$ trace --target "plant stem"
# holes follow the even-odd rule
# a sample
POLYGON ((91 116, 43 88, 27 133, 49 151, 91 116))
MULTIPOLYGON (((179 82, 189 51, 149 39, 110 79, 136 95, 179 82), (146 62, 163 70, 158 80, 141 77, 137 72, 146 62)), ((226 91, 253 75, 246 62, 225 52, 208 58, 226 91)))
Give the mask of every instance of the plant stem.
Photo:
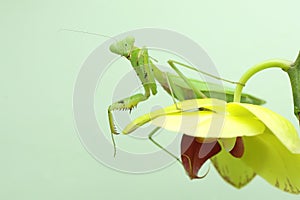
POLYGON ((236 86, 236 87, 234 95, 234 102, 240 102, 242 91, 243 87, 245 86, 247 81, 255 74, 258 72, 268 68, 282 68, 286 73, 291 66, 292 62, 285 60, 268 60, 270 61, 265 61, 256 65, 255 65, 245 72, 238 82, 240 83, 236 86))

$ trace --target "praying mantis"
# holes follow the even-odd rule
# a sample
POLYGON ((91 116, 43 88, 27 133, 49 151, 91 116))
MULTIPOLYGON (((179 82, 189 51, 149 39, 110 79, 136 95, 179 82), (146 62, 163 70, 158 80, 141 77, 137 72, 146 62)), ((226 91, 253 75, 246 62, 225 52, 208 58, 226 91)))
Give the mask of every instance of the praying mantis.
MULTIPOLYGON (((241 188, 248 183, 258 174, 280 189, 294 193, 299 193, 299 179, 296 175, 299 168, 299 155, 295 154, 293 150, 298 146, 300 140, 295 139, 296 133, 289 124, 287 132, 285 125, 289 123, 273 113, 262 108, 254 107, 250 104, 262 104, 266 102, 248 94, 242 93, 240 97, 242 102, 251 103, 249 104, 229 104, 229 111, 233 113, 225 117, 231 120, 226 121, 227 126, 223 130, 226 134, 221 137, 226 140, 221 141, 217 154, 210 158, 214 166, 224 180, 237 188, 241 188), (277 134, 287 143, 283 149, 278 139, 273 136, 277 134), (233 137, 236 137, 235 144, 231 142, 233 137), (292 135, 291 143, 287 138, 292 135), (269 120, 273 120, 276 122, 271 124, 269 120), (269 164, 265 168, 261 166, 265 164, 269 164), (287 147, 292 148, 292 151, 288 151, 287 147), (239 122, 245 122, 241 126, 239 122), (237 134, 243 134, 244 138, 237 134), (242 145, 244 141, 246 146, 242 145), (229 136, 229 140, 225 139, 229 136), (279 160, 283 162, 275 162, 279 160), (281 175, 276 176, 277 173, 281 175)), ((134 37, 128 37, 123 40, 118 41, 110 46, 111 51, 128 59, 131 63, 139 78, 146 93, 134 95, 118 101, 109 106, 108 111, 112 136, 117 133, 114 127, 112 111, 120 109, 131 110, 140 103, 148 99, 152 95, 157 93, 156 80, 175 101, 175 98, 180 101, 172 106, 144 115, 133 121, 121 132, 124 134, 128 134, 144 124, 151 122, 158 127, 151 132, 148 137, 151 141, 167 153, 175 158, 177 158, 152 139, 153 134, 161 127, 167 129, 174 130, 185 135, 189 135, 189 132, 193 132, 192 123, 187 123, 187 126, 176 128, 179 123, 174 119, 182 118, 182 116, 195 117, 194 113, 198 112, 203 115, 218 115, 218 110, 214 108, 219 105, 209 101, 215 101, 209 98, 211 93, 223 95, 223 91, 209 91, 206 85, 212 83, 205 83, 201 81, 185 77, 178 69, 175 65, 180 65, 195 71, 204 73, 195 68, 173 60, 167 62, 177 75, 161 71, 152 61, 145 46, 142 48, 134 47, 134 37), (163 116, 168 118, 167 124, 163 124, 155 117, 161 117, 163 116), (187 128, 184 132, 182 128, 187 128), (187 99, 191 100, 191 104, 187 99)), ((202 145, 209 145, 216 142, 209 139, 205 142, 201 139, 206 137, 202 124, 197 135, 192 134, 196 141, 202 145)), ((189 149, 181 156, 190 163, 188 168, 198 167, 200 155, 195 159, 190 156, 189 149)), ((232 89, 226 88, 225 93, 227 102, 232 102, 234 94, 232 89)), ((191 179, 200 177, 194 177, 195 171, 189 172, 186 166, 184 166, 191 179)), ((228 81, 243 87, 244 85, 242 81, 236 82, 228 81)), ((215 78, 225 81, 227 80, 209 75, 215 78)), ((182 147, 186 143, 181 143, 182 147)), ((221 102, 222 107, 225 104, 221 102)))
MULTIPOLYGON (((157 86, 155 80, 161 85, 168 94, 172 96, 174 103, 176 99, 180 101, 190 99, 202 99, 211 96, 212 93, 214 97, 220 95, 220 98, 224 97, 224 91, 211 91, 207 85, 212 83, 207 83, 186 77, 176 66, 177 65, 199 72, 217 79, 235 84, 239 84, 239 83, 220 78, 197 69, 193 67, 177 61, 171 60, 168 61, 169 66, 177 73, 177 75, 167 72, 162 71, 153 63, 148 54, 148 51, 146 47, 140 48, 134 46, 135 39, 129 36, 121 40, 114 43, 109 47, 111 52, 124 57, 128 59, 140 80, 144 88, 145 93, 143 94, 139 93, 115 102, 108 107, 108 116, 112 139, 114 147, 114 157, 116 154, 116 147, 113 135, 118 134, 114 124, 114 121, 112 111, 117 110, 128 110, 130 111, 140 103, 148 99, 151 94, 154 95, 157 93, 157 86)), ((226 150, 222 150, 221 153, 222 157, 216 157, 213 161, 218 168, 218 172, 223 178, 225 180, 236 187, 241 187, 250 181, 255 176, 252 170, 241 163, 236 161, 233 157, 227 155, 226 150), (228 179, 228 173, 229 173, 232 178, 228 179), (226 171, 222 170, 226 167, 226 171), (241 176, 243 180, 240 180, 241 176)), ((265 101, 248 94, 242 93, 241 98, 242 102, 260 105, 265 103, 265 101)), ((172 157, 181 163, 180 159, 162 146, 151 137, 160 129, 156 127, 148 136, 149 140, 172 157)), ((233 102, 234 90, 230 88, 225 88, 225 97, 227 102, 233 102)))
MULTIPOLYGON (((130 36, 118 41, 117 41, 110 46, 110 52, 120 55, 128 59, 140 80, 143 86, 145 93, 136 94, 113 103, 108 108, 108 115, 110 130, 112 134, 118 134, 114 122, 112 111, 117 110, 129 110, 129 112, 141 102, 147 100, 151 94, 154 95, 157 93, 157 89, 156 80, 161 85, 168 94, 180 101, 195 98, 206 98, 211 96, 212 93, 214 97, 220 95, 220 99, 224 95, 224 91, 213 91, 209 90, 207 84, 213 85, 213 83, 207 83, 186 77, 175 65, 178 65, 217 79, 238 85, 239 83, 228 80, 215 76, 183 63, 172 60, 167 61, 169 65, 177 74, 177 75, 167 72, 163 72, 153 63, 148 54, 148 50, 146 47, 140 48, 134 46, 135 38, 130 36)), ((265 101, 248 94, 242 94, 241 101, 243 102, 260 105, 265 103, 265 101)), ((229 88, 226 88, 226 101, 229 102, 233 101, 233 90, 229 88)))

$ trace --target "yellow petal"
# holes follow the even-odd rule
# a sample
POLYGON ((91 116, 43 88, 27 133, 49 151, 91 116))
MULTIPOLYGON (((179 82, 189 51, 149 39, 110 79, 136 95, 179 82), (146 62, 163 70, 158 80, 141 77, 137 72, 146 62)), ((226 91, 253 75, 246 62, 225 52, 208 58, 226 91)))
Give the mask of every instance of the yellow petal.
POLYGON ((123 131, 124 134, 128 134, 130 133, 139 127, 158 117, 177 113, 185 112, 189 112, 197 110, 200 108, 203 108, 220 112, 224 112, 226 104, 226 102, 221 100, 215 99, 211 99, 208 98, 204 99, 194 99, 182 101, 167 107, 152 112, 139 117, 134 120, 129 124, 127 125, 123 131))
POLYGON ((241 115, 222 114, 206 111, 198 111, 196 112, 181 112, 173 114, 161 116, 156 118, 151 121, 155 126, 161 127, 170 131, 181 133, 196 137, 209 138, 231 138, 241 136, 254 136, 263 133, 265 128, 264 124, 259 120, 253 116, 241 115))
POLYGON ((243 137, 243 140, 245 147, 244 155, 240 158, 259 175, 271 184, 275 186, 284 191, 292 193, 300 193, 300 154, 295 154, 289 151, 269 129, 266 129, 266 132, 260 135, 253 137, 243 137))
POLYGON ((210 99, 195 99, 183 101, 153 112, 149 113, 138 118, 131 122, 123 131, 124 134, 128 134, 137 128, 150 121, 155 125, 174 132, 183 133, 194 137, 213 138, 229 138, 241 136, 252 136, 263 133, 265 127, 263 123, 255 117, 252 113, 240 106, 235 107, 228 112, 225 108, 227 102, 216 99, 210 99), (211 111, 199 111, 199 108, 204 108, 211 111))
POLYGON ((293 125, 291 124, 292 123, 280 115, 268 109, 263 107, 250 104, 233 103, 229 103, 227 107, 233 109, 237 110, 235 109, 242 107, 246 109, 254 115, 266 125, 270 130, 291 152, 296 153, 300 153, 300 140, 297 132, 293 125))

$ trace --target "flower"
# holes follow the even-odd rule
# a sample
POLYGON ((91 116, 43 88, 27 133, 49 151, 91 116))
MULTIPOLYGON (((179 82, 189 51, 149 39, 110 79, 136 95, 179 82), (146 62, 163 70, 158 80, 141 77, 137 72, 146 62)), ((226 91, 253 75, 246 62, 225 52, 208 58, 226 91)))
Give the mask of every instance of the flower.
POLYGON ((183 165, 191 179, 198 178, 197 174, 203 163, 209 158, 217 170, 225 181, 238 188, 242 187, 252 180, 257 173, 259 175, 271 184, 284 191, 292 193, 300 193, 300 140, 296 130, 292 124, 286 119, 280 115, 264 107, 250 104, 240 103, 227 103, 224 101, 216 99, 193 99, 180 102, 162 109, 149 113, 138 118, 133 121, 124 129, 123 133, 127 134, 148 122, 165 129, 175 132, 184 134, 181 144, 182 160, 183 165))

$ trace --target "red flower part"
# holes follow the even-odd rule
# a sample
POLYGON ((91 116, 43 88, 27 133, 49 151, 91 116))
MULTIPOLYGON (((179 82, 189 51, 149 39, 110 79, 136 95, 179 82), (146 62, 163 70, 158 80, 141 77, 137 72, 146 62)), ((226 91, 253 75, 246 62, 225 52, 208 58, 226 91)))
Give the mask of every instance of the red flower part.
MULTIPOLYGON (((203 178, 198 176, 197 177, 198 172, 203 164, 209 159, 221 151, 221 147, 217 140, 212 141, 206 140, 206 141, 199 138, 194 137, 186 135, 183 135, 181 142, 181 159, 184 167, 187 173, 191 179, 199 178, 203 178)), ((235 144, 233 148, 230 152, 231 155, 237 158, 243 157, 242 156, 244 152, 244 146, 243 142, 242 137, 237 137, 236 140, 235 144)))
POLYGON ((203 141, 203 142, 198 138, 186 135, 183 135, 181 142, 181 159, 184 167, 186 171, 190 178, 190 179, 201 178, 203 178, 198 176, 197 177, 198 172, 203 164, 210 158, 220 152, 221 148, 220 144, 216 140, 211 142, 207 142, 203 141))
POLYGON ((242 137, 237 137, 236 140, 235 145, 231 151, 230 150, 230 154, 237 158, 243 157, 242 156, 244 152, 244 146, 243 142, 242 137))

